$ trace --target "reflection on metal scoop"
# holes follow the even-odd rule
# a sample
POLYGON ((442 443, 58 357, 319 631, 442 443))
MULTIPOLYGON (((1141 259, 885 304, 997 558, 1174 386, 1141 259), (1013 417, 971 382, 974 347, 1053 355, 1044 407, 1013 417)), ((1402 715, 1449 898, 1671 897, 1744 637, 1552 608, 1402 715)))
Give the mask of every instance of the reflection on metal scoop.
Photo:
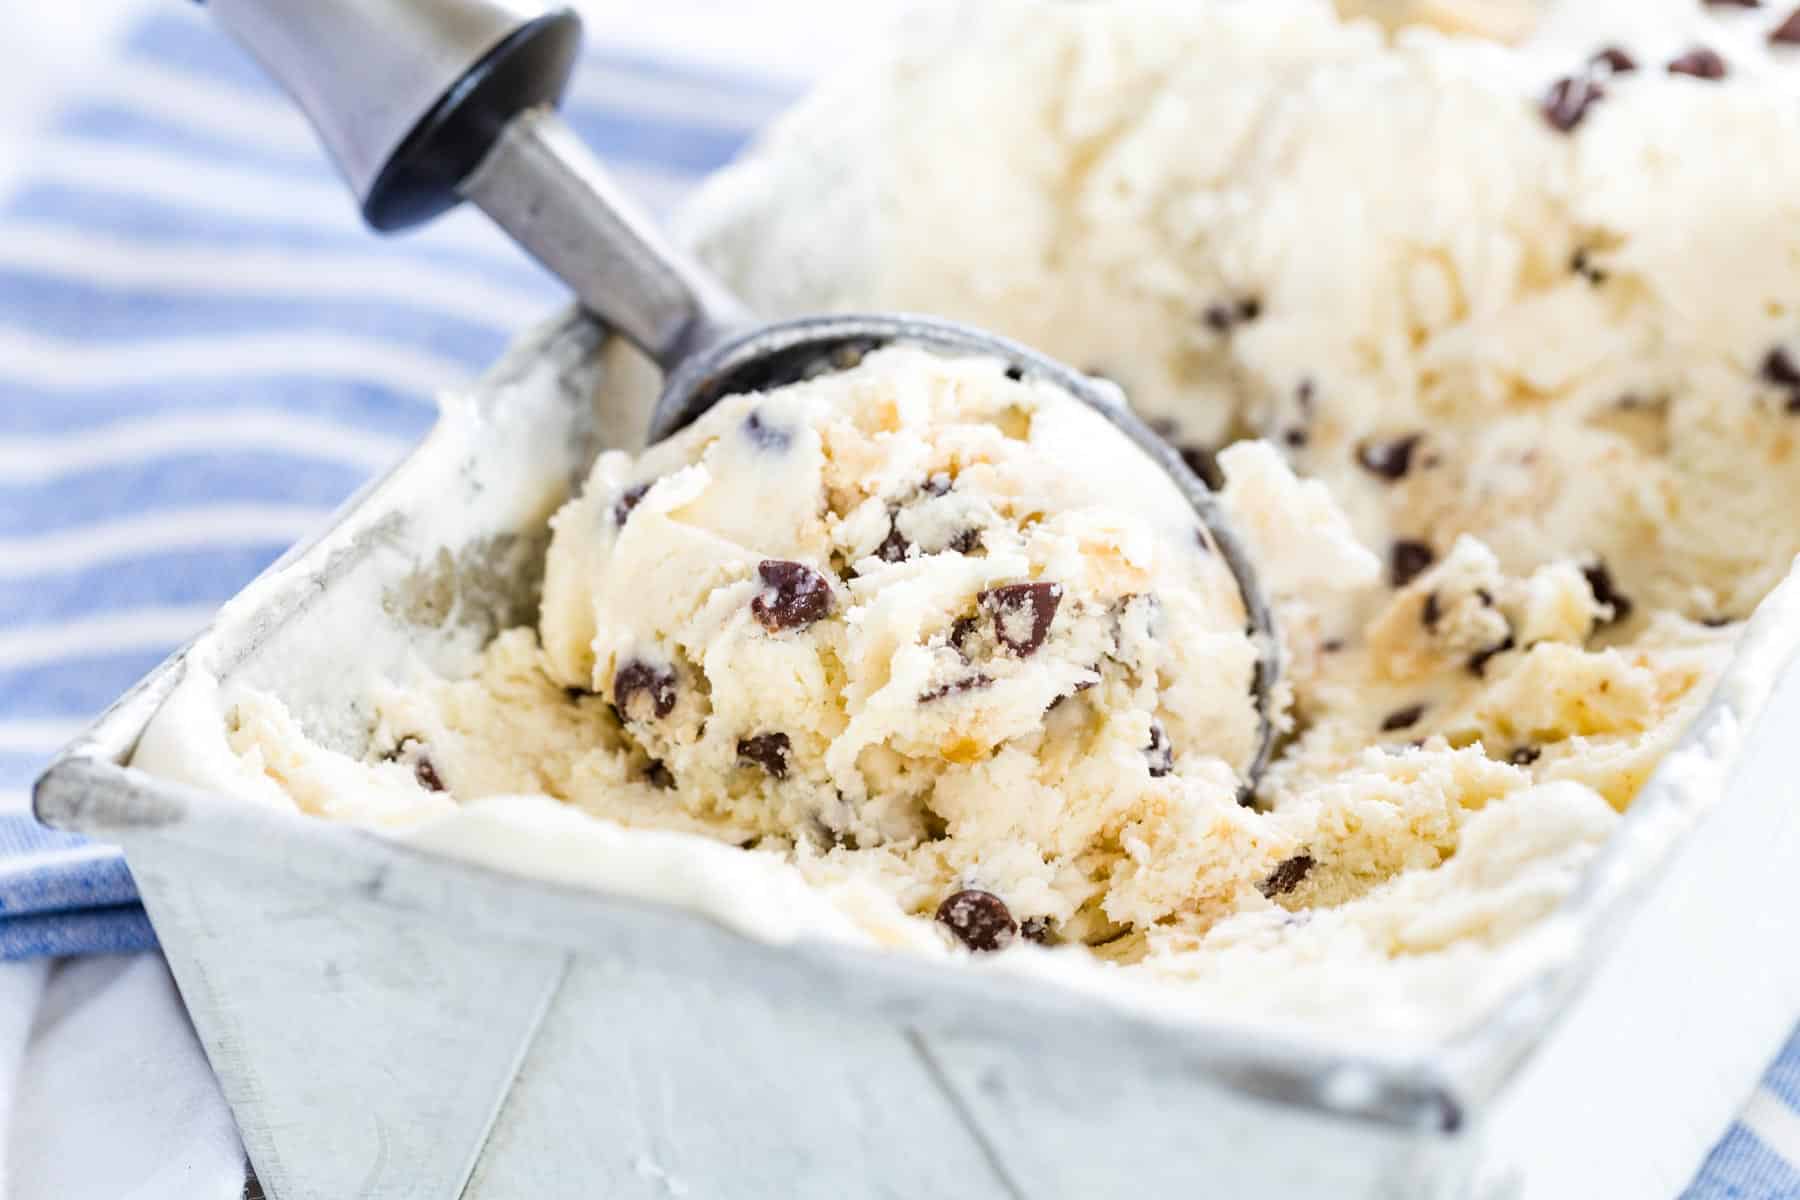
POLYGON ((422 222, 468 199, 571 288, 591 313, 658 362, 665 382, 648 434, 653 442, 683 429, 726 395, 775 387, 857 362, 869 351, 898 341, 952 354, 1000 358, 1028 377, 1050 382, 1096 410, 1172 478, 1216 542, 1237 581, 1262 656, 1252 684, 1261 719, 1259 744, 1246 773, 1253 783, 1268 764, 1275 738, 1272 697, 1280 665, 1273 615, 1244 545, 1211 493, 1174 451, 1129 410, 1118 387, 1082 374, 1016 342, 938 318, 897 314, 817 316, 762 326, 701 266, 666 244, 554 110, 573 69, 580 38, 580 21, 569 9, 548 9, 532 0, 210 0, 216 18, 253 52, 305 109, 375 229, 391 230, 422 222))

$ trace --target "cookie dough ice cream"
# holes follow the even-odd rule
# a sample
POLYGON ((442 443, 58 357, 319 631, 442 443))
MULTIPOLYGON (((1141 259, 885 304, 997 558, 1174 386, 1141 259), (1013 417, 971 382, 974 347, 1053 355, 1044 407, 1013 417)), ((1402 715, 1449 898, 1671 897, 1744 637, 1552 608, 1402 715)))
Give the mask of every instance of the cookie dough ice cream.
MULTIPOLYGON (((695 833, 790 859, 811 879, 872 879, 906 910, 985 903, 999 934, 952 906, 944 921, 984 944, 1024 930, 1040 940, 1103 941, 1181 910, 1220 912, 1288 855, 1290 842, 1241 803, 1263 727, 1251 690, 1260 655, 1233 574, 1181 491, 1099 414, 1051 384, 1020 378, 1002 363, 897 346, 870 354, 859 366, 778 390, 729 398, 691 428, 640 456, 603 454, 579 498, 555 517, 540 628, 503 634, 471 680, 382 697, 374 751, 386 759, 354 790, 385 793, 360 811, 389 823, 410 821, 462 798, 541 792, 625 825, 695 833)), ((309 811, 337 811, 341 781, 272 702, 242 698, 231 737, 309 811)), ((1336 557, 1367 579, 1378 569, 1336 513, 1323 509, 1291 545, 1301 557, 1336 557)), ((1291 475, 1270 459, 1271 488, 1299 489, 1291 475)))
MULTIPOLYGON (((964 885, 1000 894, 1040 926, 1109 926, 1108 910, 1149 916, 1231 890, 1196 874, 1179 897, 1149 896, 1115 862, 1121 829, 1155 830, 1202 853, 1195 829, 1216 825, 1258 842, 1238 799, 1260 732, 1251 686, 1258 653, 1233 576, 1180 492, 1096 413, 1050 385, 1011 378, 1000 361, 943 359, 920 349, 879 350, 853 370, 724 403, 689 430, 637 458, 602 456, 581 498, 556 517, 540 633, 509 634, 490 656, 484 676, 418 712, 389 711, 395 733, 419 732, 452 789, 474 794, 541 789, 628 824, 674 826, 795 858, 810 875, 869 868, 891 875, 906 908, 935 904, 964 885), (536 707, 582 722, 546 741, 555 718, 529 712, 522 731, 495 738, 532 688, 536 707)), ((1253 854, 1219 864, 1238 874, 1256 870, 1253 854)))
POLYGON ((1800 188, 1800 64, 1784 61, 1780 14, 1648 3, 1615 29, 1578 4, 1532 14, 1521 46, 1339 19, 1325 3, 965 5, 929 14, 888 58, 814 97, 701 196, 685 226, 698 251, 771 317, 828 309, 926 309, 998 329, 1112 380, 1218 486, 1277 603, 1285 671, 1279 754, 1247 805, 1239 797, 1257 728, 1248 688, 1256 656, 1230 576, 1174 493, 1070 398, 984 363, 889 350, 846 372, 728 402, 690 431, 637 457, 609 452, 556 522, 540 622, 500 635, 463 677, 379 684, 365 753, 320 745, 274 695, 198 681, 171 706, 227 743, 200 781, 412 837, 478 813, 484 835, 554 812, 564 877, 582 876, 579 828, 608 831, 587 850, 596 877, 634 853, 734 855, 838 921, 833 935, 944 956, 1155 984, 1195 1009, 1412 1033, 1454 1029, 1490 1001, 1719 679, 1744 620, 1800 552, 1800 269, 1789 252, 1800 188))

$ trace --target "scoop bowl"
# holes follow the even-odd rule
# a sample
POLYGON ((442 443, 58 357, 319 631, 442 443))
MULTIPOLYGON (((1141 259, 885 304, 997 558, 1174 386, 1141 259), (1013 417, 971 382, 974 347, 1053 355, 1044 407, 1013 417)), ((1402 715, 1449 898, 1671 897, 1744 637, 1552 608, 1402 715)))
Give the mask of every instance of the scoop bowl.
POLYGON ((1214 541, 1236 581, 1260 656, 1251 684, 1259 715, 1258 743, 1246 771, 1246 802, 1272 756, 1277 736, 1273 693, 1281 664, 1274 615, 1247 548, 1217 498, 1174 449, 1135 414, 1117 384, 1089 376, 1023 344, 964 324, 926 315, 887 313, 822 315, 746 327, 684 357, 666 370, 664 386, 650 420, 649 441, 661 441, 691 424, 726 396, 763 391, 854 366, 868 353, 892 344, 906 344, 949 355, 1000 359, 1025 378, 1048 382, 1093 410, 1170 477, 1214 541))

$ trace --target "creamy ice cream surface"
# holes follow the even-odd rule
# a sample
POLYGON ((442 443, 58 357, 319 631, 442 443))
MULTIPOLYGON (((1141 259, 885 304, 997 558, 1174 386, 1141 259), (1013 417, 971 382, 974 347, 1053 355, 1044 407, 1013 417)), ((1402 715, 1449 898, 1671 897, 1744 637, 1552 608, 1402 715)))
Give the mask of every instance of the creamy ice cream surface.
POLYGON ((1247 804, 1241 791, 1258 730, 1249 688, 1257 655, 1232 578, 1177 490, 1081 403, 991 362, 889 348, 851 369, 725 402, 690 430, 639 455, 608 451, 555 522, 539 622, 501 634, 463 676, 376 683, 366 754, 315 741, 278 697, 194 674, 147 740, 141 761, 206 784, 553 876, 691 901, 766 936, 822 935, 1155 992, 1193 1010, 1409 1034, 1458 1028, 1493 1000, 1722 674, 1747 617, 1800 552, 1800 225, 1800 64, 1777 30, 1787 14, 1657 2, 1626 9, 1522 4, 1347 5, 1520 40, 1513 46, 1296 3, 967 4, 927 13, 885 57, 815 95, 702 194, 684 227, 699 252, 769 316, 842 308, 930 310, 992 327, 1110 379, 1216 483, 1276 602, 1285 667, 1277 759, 1247 804), (538 850, 495 850, 508 827, 538 850))
POLYGON ((1414 26, 1428 26, 1450 32, 1473 34, 1503 41, 1516 41, 1529 35, 1549 4, 1549 0, 1335 0, 1335 9, 1344 18, 1369 18, 1394 31, 1414 26))
POLYGON ((807 874, 878 873, 910 912, 978 884, 1044 925, 1096 931, 1219 900, 1232 886, 1197 874, 1178 892, 1150 891, 1121 864, 1120 830, 1167 838, 1235 878, 1258 871, 1264 854, 1217 855, 1197 831, 1216 826, 1262 848, 1239 796, 1260 729, 1250 688, 1257 655, 1234 579, 1181 493, 1099 415, 1049 385, 1011 379, 997 360, 946 360, 919 349, 876 351, 859 367, 767 393, 731 398, 690 429, 639 457, 603 455, 580 498, 556 517, 540 632, 506 634, 478 677, 418 704, 406 696, 383 711, 393 746, 415 737, 454 794, 543 791, 627 824, 683 829, 793 857, 807 874))

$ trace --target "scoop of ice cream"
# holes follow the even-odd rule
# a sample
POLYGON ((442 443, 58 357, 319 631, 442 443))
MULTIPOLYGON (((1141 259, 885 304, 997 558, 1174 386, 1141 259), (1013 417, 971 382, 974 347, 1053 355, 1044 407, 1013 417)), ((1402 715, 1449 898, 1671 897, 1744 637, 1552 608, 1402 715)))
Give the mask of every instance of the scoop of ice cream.
POLYGON ((950 841, 972 877, 1011 847, 1063 868, 1092 853, 1130 816, 1175 798, 1233 809, 1260 730, 1250 687, 1257 654, 1233 576, 1178 489, 1099 415, 1050 384, 1013 377, 999 361, 944 358, 916 348, 874 352, 857 367, 765 393, 730 397, 687 431, 637 457, 603 455, 580 497, 555 518, 541 626, 543 672, 585 705, 615 716, 630 785, 735 839, 868 847, 950 841))

